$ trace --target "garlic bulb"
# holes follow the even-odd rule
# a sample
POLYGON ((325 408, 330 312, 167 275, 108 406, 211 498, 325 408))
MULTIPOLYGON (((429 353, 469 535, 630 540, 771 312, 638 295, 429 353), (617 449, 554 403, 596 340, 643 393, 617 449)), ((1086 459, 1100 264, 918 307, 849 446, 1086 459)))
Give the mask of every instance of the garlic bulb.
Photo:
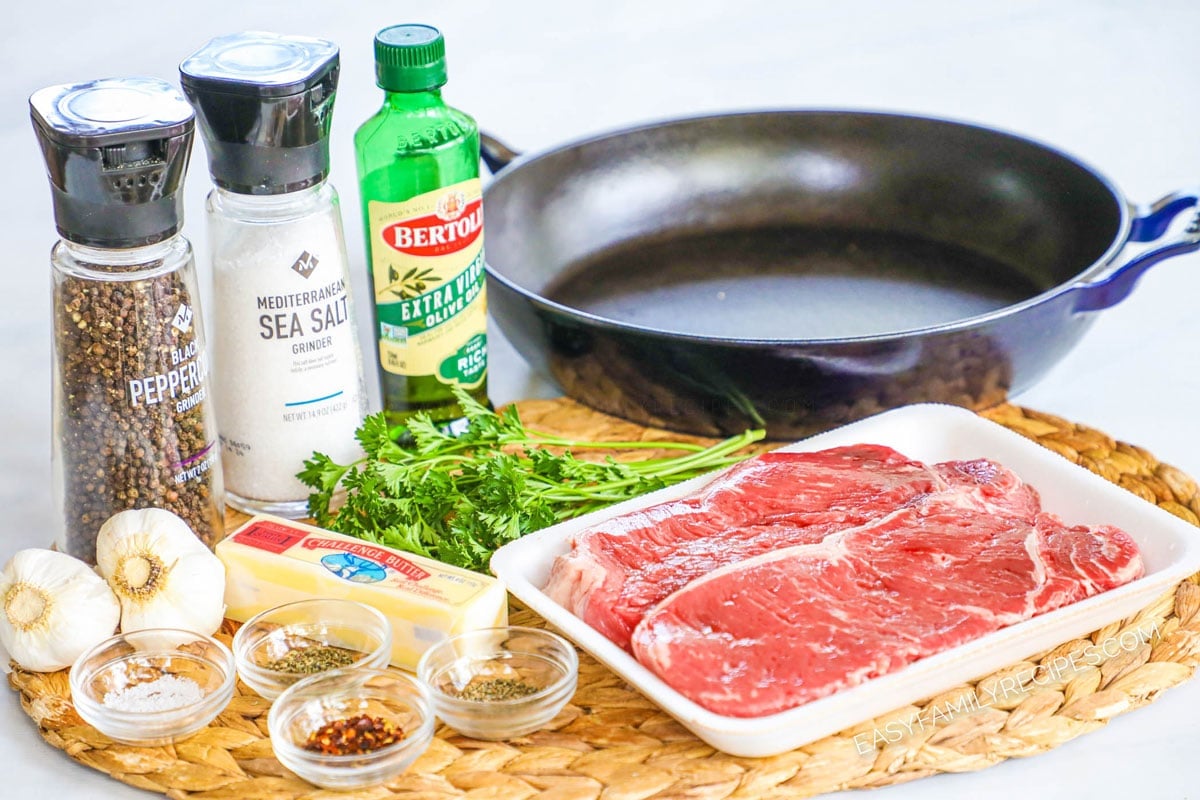
POLYGON ((223 620, 225 572, 223 564, 194 534, 185 521, 168 510, 150 508, 120 512, 103 523, 97 538, 97 566, 120 602, 122 633, 157 627, 179 628, 208 635, 217 630, 223 620))
POLYGON ((41 549, 26 549, 16 553, 0 573, 0 593, 4 613, 0 615, 0 642, 12 657, 25 669, 42 672, 54 671, 70 666, 85 650, 114 634, 120 614, 119 604, 104 580, 83 562, 64 553, 41 549))

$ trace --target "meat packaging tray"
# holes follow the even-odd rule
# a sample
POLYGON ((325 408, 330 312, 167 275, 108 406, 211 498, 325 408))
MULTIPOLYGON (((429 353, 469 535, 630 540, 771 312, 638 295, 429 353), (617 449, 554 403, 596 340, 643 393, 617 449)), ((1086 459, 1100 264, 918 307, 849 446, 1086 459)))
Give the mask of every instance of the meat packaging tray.
POLYGON ((737 718, 710 712, 671 688, 619 647, 542 592, 555 557, 568 552, 572 534, 600 520, 689 495, 714 477, 706 475, 525 536, 496 551, 490 567, 520 600, 711 746, 736 756, 767 756, 787 751, 942 692, 1134 614, 1200 568, 1200 537, 1191 525, 1011 431, 961 408, 925 403, 896 409, 780 448, 789 451, 810 451, 858 443, 884 444, 925 463, 986 458, 1001 462, 1039 491, 1044 509, 1060 515, 1067 524, 1110 524, 1123 528, 1140 546, 1147 574, 1124 586, 992 633, 958 647, 918 661, 900 670, 784 712, 755 718, 737 718))

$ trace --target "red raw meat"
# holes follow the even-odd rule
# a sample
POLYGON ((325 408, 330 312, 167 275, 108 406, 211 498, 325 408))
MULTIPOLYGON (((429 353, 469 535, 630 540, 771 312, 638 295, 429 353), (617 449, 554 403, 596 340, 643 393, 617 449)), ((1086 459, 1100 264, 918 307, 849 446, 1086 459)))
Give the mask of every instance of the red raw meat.
POLYGON ((828 536, 819 543, 786 548, 725 567, 693 581, 660 603, 644 617, 631 638, 634 655, 668 684, 707 709, 730 716, 751 717, 780 712, 899 669, 915 660, 960 645, 992 631, 1133 580, 1142 574, 1142 562, 1133 541, 1112 527, 1068 527, 1050 513, 1031 519, 963 508, 953 495, 905 508, 881 520, 828 536))
POLYGON ((955 496, 955 500, 964 506, 990 512, 1006 514, 1032 520, 1040 511, 1040 498, 1034 488, 1025 484, 1010 470, 997 462, 986 459, 977 459, 966 461, 952 461, 936 464, 934 468, 955 496))
POLYGON ((569 553, 556 559, 544 592, 620 646, 628 649, 630 633, 650 608, 694 579, 724 566, 784 547, 818 542, 830 533, 857 526, 906 506, 937 498, 940 503, 991 512, 1023 514, 1032 520, 1039 510, 1038 496, 1008 469, 991 461, 948 462, 931 468, 882 445, 858 445, 808 453, 769 452, 733 467, 694 496, 613 518, 576 534, 569 553))
MULTIPOLYGON (((1045 513, 1038 516, 1038 528, 1044 534, 1047 571, 1055 578, 1050 590, 1067 594, 1075 599, 1110 590, 1141 576, 1141 561, 1137 545, 1123 530, 1110 526, 1080 526, 1068 527, 1055 515, 1045 513), (1135 575, 1129 571, 1135 567, 1139 570, 1135 575)), ((1043 602, 1054 602, 1054 598, 1046 598, 1043 602)))
POLYGON ((674 591, 717 568, 783 547, 819 541, 831 532, 856 526, 944 488, 945 483, 936 471, 885 446, 859 445, 811 453, 769 452, 736 465, 689 498, 657 505, 608 520, 575 535, 570 552, 555 561, 545 592, 623 648, 628 646, 630 634, 647 610, 674 591))

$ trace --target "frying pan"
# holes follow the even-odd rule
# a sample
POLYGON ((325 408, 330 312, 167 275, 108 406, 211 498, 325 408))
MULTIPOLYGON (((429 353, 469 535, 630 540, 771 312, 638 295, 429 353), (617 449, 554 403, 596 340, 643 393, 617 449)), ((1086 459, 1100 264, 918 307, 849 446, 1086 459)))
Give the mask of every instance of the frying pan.
POLYGON ((489 310, 519 353, 572 397, 597 409, 650 425, 701 434, 728 434, 763 425, 772 439, 794 439, 903 404, 930 401, 981 409, 1034 384, 1078 342, 1100 311, 1123 300, 1146 269, 1166 258, 1200 249, 1200 224, 1128 258, 1122 255, 1128 243, 1161 240, 1175 216, 1197 204, 1197 192, 1177 192, 1148 207, 1132 207, 1109 179, 1069 155, 1022 137, 974 125, 917 116, 841 111, 768 111, 677 120, 612 132, 521 158, 486 136, 483 156, 497 174, 484 193, 489 310))

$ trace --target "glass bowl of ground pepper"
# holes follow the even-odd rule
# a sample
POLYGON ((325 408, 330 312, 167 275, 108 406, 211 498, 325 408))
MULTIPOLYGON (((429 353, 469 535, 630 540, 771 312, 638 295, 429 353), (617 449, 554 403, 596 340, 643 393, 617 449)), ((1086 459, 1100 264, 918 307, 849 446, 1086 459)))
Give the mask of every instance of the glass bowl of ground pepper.
POLYGON ((264 698, 273 699, 290 686, 314 674, 341 668, 382 668, 387 666, 392 648, 391 625, 382 613, 372 607, 355 601, 338 599, 313 599, 294 602, 269 609, 248 620, 235 634, 233 648, 238 671, 244 683, 264 698))
POLYGON ((206 726, 228 705, 235 689, 236 673, 231 650, 211 637, 184 630, 157 628, 120 634, 104 641, 81 655, 70 669, 69 679, 73 703, 79 716, 109 738, 122 743, 143 746, 166 745, 185 738, 206 726))
POLYGON ((382 783, 405 770, 429 746, 434 730, 434 717, 428 688, 415 679, 397 671, 357 668, 333 670, 306 678, 283 692, 274 702, 268 716, 268 726, 274 752, 281 764, 302 778, 322 788, 344 790, 382 783))
POLYGON ((559 635, 537 628, 510 626, 472 631, 446 639, 426 652, 417 666, 419 678, 431 687, 435 711, 445 723, 459 732, 477 739, 498 740, 523 736, 547 725, 562 709, 574 694, 578 672, 578 658, 574 647, 559 635))

